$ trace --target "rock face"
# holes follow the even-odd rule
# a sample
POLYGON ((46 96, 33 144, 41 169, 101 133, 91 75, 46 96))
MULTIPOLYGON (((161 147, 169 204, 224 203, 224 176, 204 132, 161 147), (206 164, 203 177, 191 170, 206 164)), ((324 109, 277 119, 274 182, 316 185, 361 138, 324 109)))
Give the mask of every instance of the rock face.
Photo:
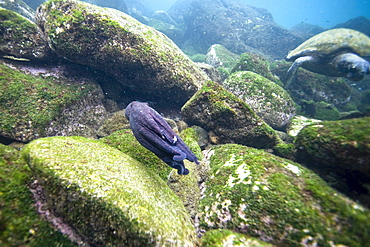
POLYGON ((181 1, 170 9, 169 14, 177 21, 182 15, 186 27, 186 31, 184 35, 184 39, 180 47, 185 50, 195 53, 201 53, 205 54, 208 48, 214 44, 220 44, 224 46, 232 52, 239 54, 246 52, 253 52, 259 54, 265 54, 273 58, 277 59, 285 57, 287 52, 302 42, 302 39, 292 35, 286 30, 280 27, 274 22, 271 14, 266 10, 239 3, 233 1, 209 0, 196 0, 192 1, 181 1))
MULTIPOLYGON (((365 188, 368 187, 370 176, 370 117, 361 118, 336 121, 321 122, 307 126, 302 130, 298 134, 295 142, 298 149, 298 161, 307 164, 313 167, 319 167, 318 171, 324 174, 328 171, 346 179, 350 186, 363 188, 362 190, 367 191, 365 188)), ((370 205, 370 198, 363 202, 370 205)))
POLYGON ((273 129, 266 124, 263 120, 258 117, 250 107, 241 100, 216 83, 212 82, 208 82, 186 103, 182 109, 182 114, 185 121, 191 125, 197 125, 208 131, 213 131, 219 138, 221 143, 226 143, 233 142, 259 148, 272 148, 278 141, 277 136, 273 129))
POLYGON ((15 57, 15 59, 44 60, 50 59, 52 55, 49 47, 47 43, 43 38, 42 34, 38 27, 32 22, 19 14, 12 11, 0 8, 0 55, 5 56, 10 56, 15 57))
POLYGON ((27 185, 32 182, 32 173, 29 168, 20 157, 20 152, 12 147, 0 144, 0 203, 1 207, 0 220, 1 227, 0 236, 0 246, 56 246, 75 247, 76 245, 60 232, 53 229, 49 222, 42 218, 35 209, 35 204, 30 191, 27 185))
POLYGON ((200 228, 206 230, 217 229, 227 229, 253 236, 277 246, 307 246, 311 244, 319 246, 364 246, 369 240, 369 221, 370 211, 351 201, 331 188, 321 179, 311 171, 291 161, 269 154, 264 151, 233 144, 216 146, 210 150, 206 156, 210 163, 211 170, 209 179, 204 184, 204 193, 200 202, 200 228))
POLYGON ((102 103, 102 99, 104 95, 99 86, 85 73, 78 66, 73 68, 78 71, 80 78, 62 77, 65 67, 61 66, 55 66, 50 69, 21 65, 23 69, 28 71, 28 74, 1 64, 0 65, 0 115, 0 137, 25 142, 38 138, 53 135, 80 135, 90 137, 96 137, 95 129, 99 128, 107 113, 102 103), (41 74, 45 72, 45 78, 37 74, 41 74), (35 76, 31 74, 35 72, 35 76))
POLYGON ((194 246, 195 230, 185 209, 180 201, 159 177, 135 160, 115 149, 100 142, 80 137, 50 137, 36 140, 30 143, 23 149, 22 154, 44 191, 46 200, 46 206, 52 209, 68 225, 73 227, 84 243, 96 246, 194 246))
POLYGON ((113 9, 103 8, 75 0, 66 1, 50 1, 40 6, 36 18, 38 24, 44 32, 52 49, 60 56, 74 62, 103 70, 112 75, 121 83, 134 91, 155 96, 173 104, 181 105, 187 101, 208 78, 169 38, 152 28, 142 24, 126 14, 113 9))
POLYGON ((283 131, 290 120, 295 114, 295 104, 288 93, 281 87, 275 83, 253 72, 247 71, 242 71, 231 74, 222 84, 226 89, 241 99, 251 107, 259 117, 263 119, 266 123, 275 129, 283 131))

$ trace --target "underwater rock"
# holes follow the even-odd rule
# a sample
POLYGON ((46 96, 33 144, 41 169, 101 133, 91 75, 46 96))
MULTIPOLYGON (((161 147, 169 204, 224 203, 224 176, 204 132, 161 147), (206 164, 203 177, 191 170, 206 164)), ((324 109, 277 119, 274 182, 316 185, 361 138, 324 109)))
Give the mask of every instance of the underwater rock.
POLYGON ((1 117, 0 120, 0 136, 12 140, 27 142, 37 138, 56 135, 79 135, 89 137, 96 137, 96 130, 99 128, 107 114, 102 102, 104 95, 101 89, 86 71, 75 65, 71 67, 65 66, 56 66, 49 68, 40 68, 22 64, 18 65, 10 64, 6 65, 0 64, 0 108, 1 117), (20 67, 28 73, 22 72, 14 68, 14 66, 20 67), (72 73, 73 69, 78 72, 78 76, 72 73))
POLYGON ((0 7, 0 56, 15 60, 26 61, 47 60, 54 59, 55 55, 51 51, 39 28, 30 20, 10 10, 7 10, 0 7))
POLYGON ((184 207, 178 198, 157 175, 135 160, 116 149, 97 141, 79 137, 51 137, 36 140, 30 143, 23 149, 22 154, 34 173, 46 196, 47 206, 67 223, 75 229, 85 243, 95 246, 119 246, 123 245, 134 246, 195 246, 195 230, 184 207))
POLYGON ((305 116, 295 115, 291 120, 289 125, 287 129, 287 133, 291 136, 295 138, 298 134, 305 126, 316 123, 320 123, 322 121, 320 120, 315 119, 304 117, 305 116))
POLYGON ((124 114, 124 110, 122 110, 116 112, 112 114, 112 116, 104 120, 104 121, 100 127, 97 132, 97 136, 101 138, 102 137, 108 136, 115 132, 120 130, 123 129, 130 129, 129 123, 127 119, 124 114))
POLYGON ((221 143, 228 143, 232 142, 259 148, 271 148, 278 142, 278 138, 274 130, 269 126, 260 118, 256 114, 248 105, 218 84, 214 82, 208 82, 182 107, 182 114, 184 121, 191 125, 197 125, 208 131, 214 132, 219 138, 221 143))
POLYGON ((226 48, 223 46, 219 44, 213 44, 208 50, 206 56, 206 63, 211 65, 215 67, 215 68, 222 67, 229 70, 234 67, 235 63, 239 59, 239 55, 236 54, 231 52, 226 48))
POLYGON ((223 229, 219 229, 217 230, 213 230, 207 231, 201 240, 201 246, 204 247, 223 246, 227 247, 231 246, 244 247, 273 247, 274 245, 264 242, 256 238, 247 235, 234 232, 229 230, 223 229))
POLYGON ((36 17, 37 22, 47 37, 51 47, 58 55, 76 63, 86 65, 103 70, 114 77, 121 83, 131 90, 156 97, 165 102, 169 102, 173 105, 182 105, 195 93, 202 83, 208 80, 208 76, 195 65, 168 37, 152 28, 141 23, 125 13, 110 8, 103 8, 79 1, 73 0, 65 1, 49 1, 39 7, 36 17))
POLYGON ((173 168, 168 166, 153 153, 144 147, 138 142, 130 129, 122 129, 100 139, 99 140, 108 145, 117 149, 133 158, 138 161, 148 169, 150 169, 155 173, 159 175, 164 181, 167 181, 168 176, 173 168))
POLYGON ((29 6, 24 2, 21 0, 4 0, 0 2, 0 9, 2 9, 3 8, 8 10, 13 11, 26 18, 31 21, 34 21, 35 13, 35 11, 29 6))
POLYGON ((276 76, 274 76, 270 70, 270 66, 268 61, 263 57, 259 55, 252 53, 244 53, 240 55, 239 59, 231 69, 229 73, 233 73, 239 71, 249 71, 254 72, 272 81, 282 84, 276 76))
POLYGON ((0 203, 1 207, 0 218, 0 223, 1 227, 0 234, 0 246, 61 246, 72 247, 77 246, 61 233, 52 228, 49 222, 42 218, 35 209, 35 202, 33 201, 31 192, 27 185, 32 182, 32 172, 20 156, 20 152, 11 147, 0 144, 0 203))
POLYGON ((365 34, 370 37, 370 20, 367 18, 363 16, 358 17, 354 18, 353 18, 349 20, 348 21, 337 25, 332 28, 347 28, 351 29, 356 30, 365 34))
POLYGON ((226 89, 238 97, 251 107, 257 115, 265 121, 269 125, 275 129, 280 130, 284 130, 292 117, 295 115, 295 104, 286 90, 275 83, 262 76, 250 71, 242 71, 231 74, 222 84, 226 89))
POLYGON ((302 38, 304 40, 306 40, 313 36, 325 31, 322 27, 315 25, 307 23, 301 23, 294 26, 289 29, 291 33, 302 38))
POLYGON ((370 224, 370 211, 329 187, 323 180, 308 169, 294 162, 273 155, 261 150, 234 144, 226 144, 211 148, 206 156, 212 170, 209 179, 205 182, 202 196, 199 207, 200 211, 200 219, 199 226, 201 230, 206 231, 216 229, 227 229, 246 234, 279 246, 341 246, 353 246, 358 247, 366 245, 370 240, 369 234, 370 224))
MULTIPOLYGON (((295 141, 296 146, 298 151, 297 156, 297 160, 311 167, 318 167, 317 172, 337 174, 338 176, 347 178, 347 183, 349 183, 349 187, 355 187, 351 190, 363 190, 358 192, 369 194, 367 189, 369 185, 370 175, 370 117, 359 118, 335 121, 327 121, 309 125, 302 129, 298 134, 295 141)), ((364 203, 370 205, 370 199, 364 203)))
POLYGON ((193 53, 205 53, 212 44, 221 44, 233 53, 240 54, 246 52, 250 52, 267 55, 274 59, 280 59, 284 57, 288 51, 300 44, 303 40, 299 37, 294 36, 287 30, 277 25, 273 20, 272 14, 265 9, 255 7, 234 1, 208 0, 197 0, 193 1, 180 1, 180 3, 172 6, 168 13, 179 23, 182 18, 183 24, 187 27, 182 42, 178 45, 184 50, 193 53))
MULTIPOLYGON (((343 105, 350 102, 352 94, 350 86, 346 83, 345 79, 341 78, 337 78, 329 77, 311 72, 302 68, 300 68, 297 73, 290 86, 287 90, 289 91, 291 96, 296 103, 300 105, 302 100, 318 102, 323 101, 327 103, 331 104, 335 106, 343 105)), ((271 64, 271 69, 272 73, 277 75, 281 79, 285 78, 286 72, 291 64, 281 60, 271 64)))

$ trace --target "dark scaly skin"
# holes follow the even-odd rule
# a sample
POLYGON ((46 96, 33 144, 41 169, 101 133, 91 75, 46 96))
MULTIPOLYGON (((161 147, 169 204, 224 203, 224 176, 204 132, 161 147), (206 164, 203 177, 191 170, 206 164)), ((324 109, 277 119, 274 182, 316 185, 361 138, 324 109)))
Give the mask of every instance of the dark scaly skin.
POLYGON ((183 160, 186 159, 199 165, 197 158, 190 150, 180 137, 176 134, 162 116, 152 108, 148 106, 148 104, 136 101, 132 101, 126 108, 125 115, 129 122, 134 135, 140 144, 155 154, 168 165, 178 170, 178 174, 182 175, 186 175, 190 172, 185 167, 183 160))

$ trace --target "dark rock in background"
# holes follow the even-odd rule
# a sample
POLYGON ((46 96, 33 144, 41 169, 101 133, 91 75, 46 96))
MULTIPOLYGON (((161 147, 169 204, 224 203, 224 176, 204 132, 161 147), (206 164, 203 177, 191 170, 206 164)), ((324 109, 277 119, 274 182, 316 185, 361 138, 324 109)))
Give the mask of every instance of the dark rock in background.
POLYGON ((351 19, 344 23, 339 24, 333 27, 334 28, 348 28, 356 30, 361 32, 365 34, 370 37, 370 20, 365 17, 361 16, 356 18, 351 19))
POLYGON ((201 53, 205 54, 209 47, 214 44, 220 44, 224 46, 232 52, 239 54, 246 52, 258 52, 266 55, 274 59, 280 59, 284 57, 288 51, 294 48, 301 43, 303 39, 293 35, 287 30, 280 27, 274 22, 271 14, 267 10, 231 1, 226 2, 218 0, 195 0, 187 4, 183 2, 176 4, 170 9, 169 13, 174 20, 178 22, 182 19, 186 26, 186 30, 182 42, 179 44, 182 49, 191 53, 201 53))

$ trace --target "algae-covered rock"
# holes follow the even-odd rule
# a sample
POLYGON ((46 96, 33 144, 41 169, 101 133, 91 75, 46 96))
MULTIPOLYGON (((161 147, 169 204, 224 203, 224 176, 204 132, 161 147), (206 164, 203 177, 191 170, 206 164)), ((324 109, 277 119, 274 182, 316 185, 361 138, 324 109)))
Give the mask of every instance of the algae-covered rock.
POLYGON ((33 22, 26 18, 10 10, 4 9, 0 7, 0 55, 12 59, 17 60, 32 60, 49 59, 52 57, 50 49, 47 42, 43 39, 43 35, 39 28, 33 22))
POLYGON ((144 94, 153 95, 165 101, 171 101, 172 104, 181 105, 186 102, 209 77, 202 71, 165 35, 151 27, 145 25, 128 15, 115 9, 103 8, 79 1, 73 0, 56 0, 47 2, 40 6, 36 18, 37 22, 44 32, 48 39, 51 47, 57 54, 71 61, 103 70, 112 75, 121 83, 133 90, 144 94))
POLYGON ((212 230, 205 233, 201 240, 201 247, 214 247, 218 246, 237 247, 273 247, 274 245, 267 243, 255 238, 228 230, 224 229, 218 230, 212 230))
POLYGON ((91 126, 96 127, 99 123, 100 119, 104 117, 105 111, 101 103, 103 94, 99 86, 93 82, 85 80, 84 84, 79 82, 66 79, 59 79, 53 76, 45 78, 24 73, 4 65, 0 63, 0 136, 11 139, 26 142, 39 137, 54 135, 67 135, 72 133, 89 136, 94 136, 91 126))
POLYGON ((338 173, 347 173, 355 175, 356 179, 367 183, 370 178, 370 117, 334 121, 325 121, 307 126, 300 131, 296 138, 296 145, 299 151, 298 157, 307 158, 319 164, 322 167, 330 167, 334 171, 338 173))
POLYGON ((236 54, 231 52, 226 48, 223 46, 219 44, 214 44, 208 49, 206 57, 206 63, 210 64, 216 68, 221 67, 225 68, 229 70, 234 66, 237 61, 239 57, 240 56, 236 54))
MULTIPOLYGON (((287 90, 289 91, 291 96, 296 103, 300 105, 302 100, 318 102, 323 101, 327 103, 336 106, 343 105, 351 100, 352 93, 351 88, 343 78, 339 78, 329 77, 311 72, 307 70, 303 69, 299 69, 292 83, 287 90)), ((291 64, 281 60, 271 64, 271 71, 278 76, 282 81, 286 76, 286 72, 291 64)))
POLYGON ((287 91, 275 83, 256 73, 249 71, 242 71, 231 74, 222 84, 226 89, 241 99, 251 107, 256 113, 256 114, 272 127, 279 130, 283 130, 295 114, 295 104, 287 91))
POLYGON ((274 130, 261 119, 256 114, 248 105, 215 82, 208 82, 182 107, 182 114, 186 122, 192 125, 197 125, 208 131, 214 132, 219 138, 222 144, 232 142, 259 148, 268 148, 272 147, 278 142, 278 138, 274 130))
POLYGON ((301 130, 306 126, 314 123, 318 123, 322 121, 320 120, 314 119, 305 117, 300 115, 297 115, 292 118, 290 123, 287 129, 287 132, 290 136, 295 137, 296 137, 301 130))
POLYGON ((230 72, 231 73, 233 73, 239 71, 251 71, 264 77, 272 81, 279 81, 277 77, 272 74, 269 63, 265 58, 260 55, 255 54, 251 53, 245 53, 241 54, 239 59, 236 63, 232 68, 230 72))
POLYGON ((21 0, 4 0, 0 2, 0 7, 3 8, 13 11, 19 14, 32 21, 34 20, 35 12, 32 8, 23 1, 21 0))
POLYGON ((37 212, 28 185, 32 180, 32 172, 24 162, 20 158, 19 152, 16 149, 0 144, 0 231, 0 246, 77 246, 65 236, 53 228, 50 223, 41 217, 37 212))
POLYGON ((320 178, 311 171, 291 161, 275 156, 264 151, 234 144, 219 145, 211 149, 208 154, 211 170, 211 175, 205 183, 204 193, 200 202, 200 228, 204 230, 221 229, 227 229, 246 234, 279 246, 353 246, 365 246, 370 240, 370 211, 360 206, 331 188, 320 178))
POLYGON ((157 174, 165 181, 167 181, 168 176, 172 168, 166 164, 150 151, 145 148, 138 142, 130 129, 123 129, 110 134, 110 135, 100 139, 99 140, 108 145, 115 148, 128 155, 147 167, 147 169, 151 169, 157 174))
POLYGON ((98 141, 91 140, 81 137, 52 137, 35 140, 28 144, 21 153, 31 168, 40 184, 44 189, 48 206, 66 222, 73 227, 89 245, 99 246, 193 246, 195 232, 189 216, 181 202, 158 176, 146 167, 122 152, 98 141))

